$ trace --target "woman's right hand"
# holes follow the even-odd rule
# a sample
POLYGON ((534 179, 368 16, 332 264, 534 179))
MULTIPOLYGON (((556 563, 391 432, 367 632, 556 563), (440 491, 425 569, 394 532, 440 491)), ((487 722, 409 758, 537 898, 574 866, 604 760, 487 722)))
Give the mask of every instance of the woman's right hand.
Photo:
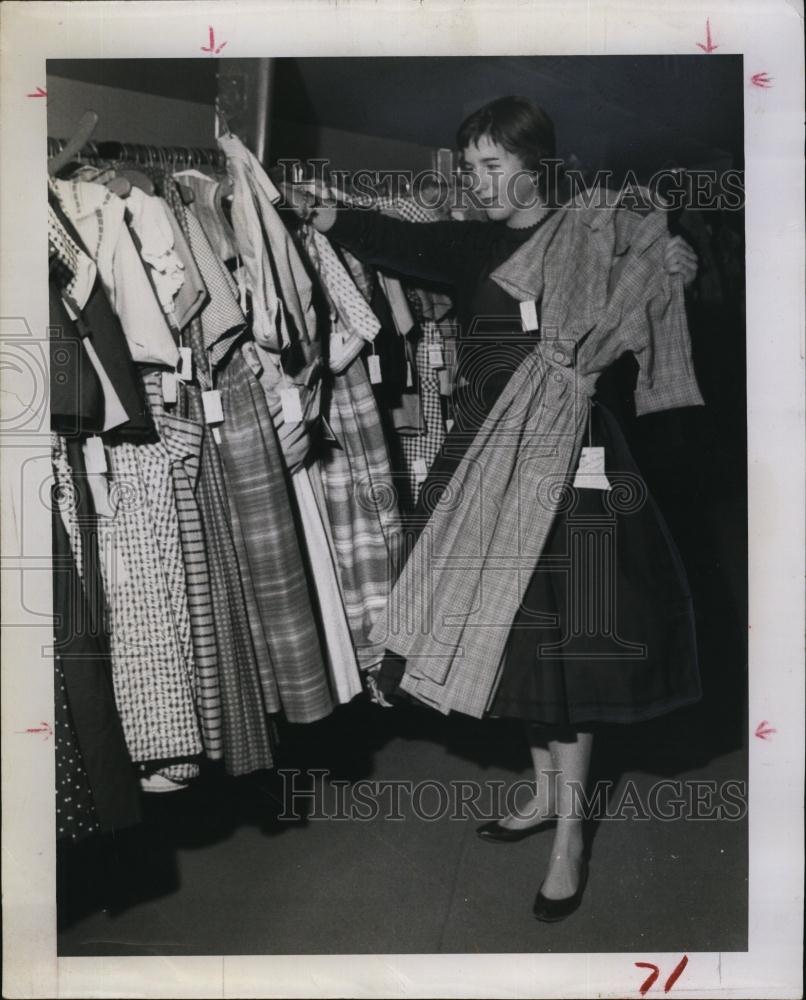
POLYGON ((336 218, 336 212, 335 203, 330 195, 329 189, 319 180, 297 184, 282 183, 279 187, 287 207, 291 209, 301 220, 311 222, 318 231, 325 232, 332 226, 336 218))

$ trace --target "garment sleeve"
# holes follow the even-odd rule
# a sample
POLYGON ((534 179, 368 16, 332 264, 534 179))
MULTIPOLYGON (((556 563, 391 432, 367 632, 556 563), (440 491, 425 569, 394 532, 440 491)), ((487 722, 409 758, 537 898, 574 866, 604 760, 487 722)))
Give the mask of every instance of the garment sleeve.
POLYGON ((646 336, 643 347, 635 352, 639 367, 635 396, 636 412, 639 416, 650 413, 682 407, 705 405, 697 383, 692 359, 690 337, 685 312, 683 282, 680 276, 667 275, 664 271, 658 281, 655 293, 648 298, 646 305, 646 336))
POLYGON ((478 255, 479 235, 478 227, 486 223, 443 221, 425 224, 392 218, 375 211, 339 207, 334 225, 327 232, 328 238, 344 247, 365 263, 412 277, 443 284, 456 285, 478 255))

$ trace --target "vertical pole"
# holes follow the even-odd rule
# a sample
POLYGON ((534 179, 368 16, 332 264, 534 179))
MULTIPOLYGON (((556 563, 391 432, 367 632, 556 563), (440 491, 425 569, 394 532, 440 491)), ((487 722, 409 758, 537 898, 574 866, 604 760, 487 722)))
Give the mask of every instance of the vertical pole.
POLYGON ((270 109, 271 87, 273 60, 266 58, 261 58, 257 62, 255 85, 256 89, 254 129, 255 141, 254 153, 258 160, 265 165, 268 154, 268 129, 270 109))

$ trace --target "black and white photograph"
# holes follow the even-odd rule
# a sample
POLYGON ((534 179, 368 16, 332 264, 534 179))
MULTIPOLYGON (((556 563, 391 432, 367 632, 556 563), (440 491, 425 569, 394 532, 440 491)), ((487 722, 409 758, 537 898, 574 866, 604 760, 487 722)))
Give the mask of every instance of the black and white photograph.
MULTIPOLYGON (((41 46, 25 100, 38 117, 3 196, 4 721, 4 872, 7 925, 34 881, 46 934, 59 981, 16 972, 4 996, 71 996, 646 996, 802 996, 803 842, 803 258, 801 41, 790 47, 788 70, 748 58, 748 23, 724 6, 686 12, 686 33, 661 44, 672 5, 635 5, 647 40, 640 46, 602 11, 602 51, 590 5, 545 5, 554 44, 539 42, 540 13, 515 4, 32 4, 13 4, 2 28, 50 24, 65 45, 41 46), (16 867, 17 821, 36 797, 36 868, 16 867), (778 115, 773 152, 758 133, 778 115), (268 963, 237 977, 248 955, 268 963)), ((772 3, 757 36, 793 34, 803 9, 772 3)), ((2 126, 3 163, 13 160, 17 127, 2 126)))

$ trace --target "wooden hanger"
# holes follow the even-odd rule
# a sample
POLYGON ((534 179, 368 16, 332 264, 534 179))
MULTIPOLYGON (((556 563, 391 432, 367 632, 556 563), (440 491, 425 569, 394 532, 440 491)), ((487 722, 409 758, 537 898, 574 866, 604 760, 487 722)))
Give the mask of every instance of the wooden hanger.
POLYGON ((50 176, 55 176, 66 164, 70 162, 80 153, 91 137, 99 121, 99 115, 92 111, 86 111, 81 117, 75 133, 59 153, 48 160, 48 172, 50 176))

